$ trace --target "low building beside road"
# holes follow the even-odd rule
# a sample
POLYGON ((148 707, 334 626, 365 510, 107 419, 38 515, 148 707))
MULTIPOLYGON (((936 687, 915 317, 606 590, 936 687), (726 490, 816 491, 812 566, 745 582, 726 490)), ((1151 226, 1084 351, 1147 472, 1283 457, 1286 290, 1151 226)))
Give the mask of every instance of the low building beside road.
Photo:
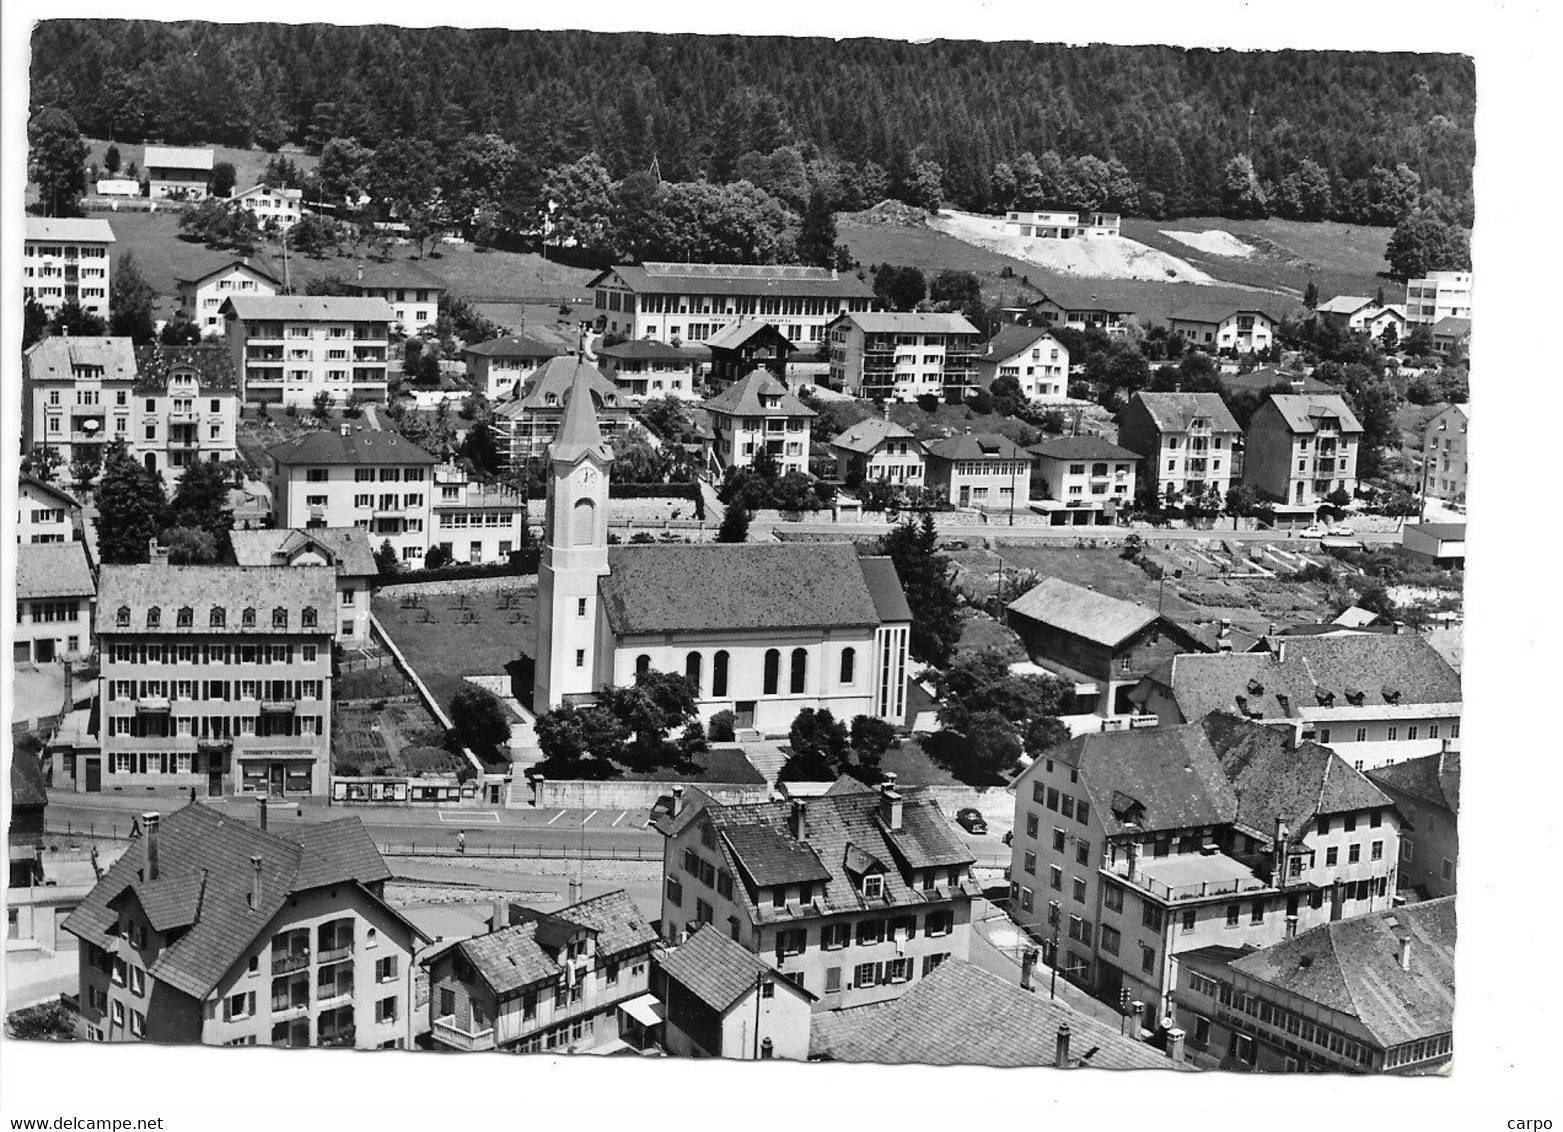
POLYGON ((1116 521, 1119 511, 1134 502, 1139 454, 1095 436, 1061 437, 1045 439, 1027 449, 1036 459, 1036 477, 1043 489, 1043 498, 1032 503, 1032 509, 1046 515, 1052 525, 1109 525, 1116 521))
POLYGON ((994 512, 1025 512, 1030 506, 1032 454, 1008 438, 998 434, 975 434, 967 432, 926 443, 926 486, 957 507, 994 512))
POLYGON ((1464 567, 1465 559, 1466 523, 1416 523, 1406 525, 1402 532, 1402 545, 1406 551, 1446 568, 1457 569, 1464 567))
POLYGON ((83 541, 20 544, 15 551, 15 626, 13 642, 13 660, 22 663, 46 664, 73 661, 87 656, 94 647, 93 612, 97 588, 83 541))
POLYGON ((813 996, 711 923, 698 927, 681 945, 663 950, 653 962, 653 987, 667 1014, 663 1046, 673 1056, 760 1060, 805 1060, 809 1057, 813 996))
POLYGON ((925 479, 926 448, 910 430, 885 418, 868 418, 851 426, 830 441, 830 448, 836 459, 836 477, 843 481, 855 476, 866 483, 878 481, 901 487, 923 487, 925 479))

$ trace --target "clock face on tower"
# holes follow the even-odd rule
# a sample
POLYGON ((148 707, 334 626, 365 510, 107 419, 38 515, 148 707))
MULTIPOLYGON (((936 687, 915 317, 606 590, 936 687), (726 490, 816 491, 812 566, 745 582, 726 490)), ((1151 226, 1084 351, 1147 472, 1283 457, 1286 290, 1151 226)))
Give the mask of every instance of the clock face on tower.
POLYGON ((588 465, 582 468, 579 473, 578 478, 582 486, 589 487, 594 483, 597 477, 597 472, 592 466, 588 465))

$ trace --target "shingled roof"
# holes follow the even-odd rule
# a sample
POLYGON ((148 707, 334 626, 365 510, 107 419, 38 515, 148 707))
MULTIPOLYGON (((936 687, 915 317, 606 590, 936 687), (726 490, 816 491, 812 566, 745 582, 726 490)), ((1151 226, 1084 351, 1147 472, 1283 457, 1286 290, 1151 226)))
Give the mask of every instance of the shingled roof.
POLYGON ((36 343, 24 353, 27 376, 34 381, 74 381, 76 367, 100 368, 102 380, 134 380, 137 373, 135 352, 132 340, 128 337, 48 336, 36 343))
POLYGON ((104 566, 100 574, 96 620, 97 633, 237 635, 276 635, 329 634, 334 631, 335 569, 323 566, 285 569, 243 566, 146 564, 104 566), (316 627, 303 627, 303 612, 307 607, 316 610, 316 627), (273 611, 280 607, 287 612, 286 624, 273 629, 273 611), (191 625, 179 627, 177 615, 182 608, 191 609, 191 625), (254 625, 244 626, 242 615, 245 609, 255 610, 254 625), (222 625, 212 625, 211 610, 223 609, 222 625), (155 608, 160 612, 155 627, 148 624, 148 612, 155 608), (119 625, 119 609, 129 610, 128 625, 119 625))
POLYGON ((266 453, 280 466, 409 465, 433 465, 438 462, 434 456, 396 432, 352 426, 345 429, 327 429, 317 430, 269 448, 266 453))
MULTIPOLYGON (((275 917, 295 894, 334 884, 373 885, 391 877, 358 817, 284 831, 266 831, 203 804, 193 803, 160 818, 157 879, 146 878, 146 837, 135 839, 62 926, 85 942, 108 948, 116 937, 119 901, 134 899, 150 917, 175 932, 149 970, 154 978, 198 999, 206 998, 257 939, 266 936, 275 917), (250 906, 253 878, 251 856, 261 857, 262 900, 258 909, 250 906)), ((378 900, 366 889, 366 899, 378 900)))
POLYGON ((1149 392, 1137 392, 1131 404, 1138 401, 1158 429, 1163 432, 1186 432, 1194 418, 1208 419, 1211 431, 1241 433, 1241 429, 1217 393, 1149 392))
POLYGON ((997 363, 1029 349, 1038 342, 1051 336, 1049 328, 1011 324, 1005 326, 984 344, 984 349, 978 360, 997 363))
POLYGON ((594 289, 614 275, 632 292, 643 294, 764 295, 836 298, 873 298, 873 290, 865 281, 852 274, 843 274, 832 268, 780 265, 647 262, 638 265, 619 265, 611 267, 589 281, 586 286, 594 289))
POLYGON ((170 377, 177 371, 193 373, 203 395, 212 390, 230 390, 238 388, 232 352, 228 346, 220 344, 206 344, 191 346, 170 346, 158 344, 136 348, 135 356, 138 373, 134 388, 138 392, 161 392, 166 389, 170 377))
POLYGON ((116 240, 108 220, 92 218, 57 218, 27 217, 25 221, 25 239, 30 241, 91 242, 112 243, 116 240))
POLYGON ((577 354, 566 354, 549 359, 516 387, 512 395, 496 406, 496 412, 507 417, 534 411, 563 412, 579 377, 584 380, 592 395, 594 406, 617 406, 620 388, 595 366, 577 354))
POLYGON ((999 434, 958 433, 952 436, 926 443, 926 449, 929 456, 941 460, 1017 460, 1032 463, 1032 454, 1008 438, 999 434))
POLYGON ((47 805, 46 785, 41 763, 38 757, 19 752, 13 752, 10 771, 12 810, 29 807, 41 809, 47 805))
POLYGON ((1124 600, 1053 577, 1047 577, 1008 606, 1010 612, 1089 641, 1112 647, 1116 646, 1156 621, 1159 616, 1154 609, 1124 600))
POLYGON ((342 528, 321 527, 308 529, 288 528, 273 528, 231 531, 230 538, 237 565, 258 567, 278 565, 276 558, 280 555, 288 559, 313 549, 324 553, 339 576, 356 577, 377 575, 378 569, 368 531, 362 528, 342 528))
POLYGON ((980 332, 963 314, 938 312, 882 312, 854 312, 839 317, 854 324, 865 333, 952 334, 975 336, 980 332))
POLYGON ((224 301, 221 312, 231 311, 244 321, 311 321, 330 322, 360 321, 389 323, 396 320, 394 311, 384 299, 375 297, 339 296, 233 295, 224 301))
POLYGON ((1084 436, 1048 438, 1030 446, 1027 450, 1039 457, 1047 459, 1137 461, 1141 458, 1138 453, 1110 442, 1101 437, 1088 435, 1084 436))
POLYGON ((1460 786, 1460 751, 1450 750, 1397 762, 1370 770, 1366 774, 1376 784, 1386 789, 1400 793, 1420 803, 1445 809, 1452 814, 1458 814, 1460 786))
POLYGON ((1232 961, 1229 968, 1283 991, 1357 1018, 1380 1046, 1386 1048, 1451 1031, 1455 998, 1454 953, 1457 930, 1454 896, 1323 924, 1299 935, 1232 961), (1402 940, 1410 940, 1409 970, 1400 965, 1402 940))
POLYGON ((15 548, 15 598, 20 599, 93 597, 97 591, 83 541, 70 542, 18 544, 15 548))
POLYGON ((1339 393, 1321 394, 1269 394, 1269 401, 1279 413, 1281 419, 1293 434, 1312 434, 1317 431, 1321 420, 1334 417, 1342 432, 1361 432, 1363 427, 1339 393))
POLYGON ((498 358, 550 358, 563 356, 569 352, 563 344, 527 335, 512 335, 467 346, 462 353, 483 357, 498 358))
POLYGON ((702 407, 710 412, 731 416, 774 417, 814 417, 816 413, 795 396, 782 382, 765 369, 756 369, 703 403, 702 407))
POLYGON ((860 558, 852 543, 783 543, 713 544, 610 547, 610 573, 598 582, 610 628, 618 635, 695 631, 739 631, 776 628, 866 627, 911 618, 903 596, 898 604, 893 594, 901 587, 886 559, 860 558))
POLYGON ((908 428, 882 417, 872 417, 853 424, 829 441, 830 447, 853 453, 870 454, 887 440, 907 441, 917 451, 923 451, 923 445, 908 428))
POLYGON ((1046 995, 1029 992, 963 960, 950 957, 891 1002, 813 1015, 810 1048, 811 1060, 1008 1067, 1055 1066, 1058 1029, 1067 1024, 1070 1032, 1070 1068, 1189 1070, 1189 1064, 1171 1061, 1164 1053, 1046 995))
POLYGON ((764 978, 773 977, 777 984, 813 1000, 815 995, 783 978, 770 966, 711 924, 700 925, 679 947, 666 952, 658 961, 658 965, 667 977, 720 1014, 725 1014, 764 978))

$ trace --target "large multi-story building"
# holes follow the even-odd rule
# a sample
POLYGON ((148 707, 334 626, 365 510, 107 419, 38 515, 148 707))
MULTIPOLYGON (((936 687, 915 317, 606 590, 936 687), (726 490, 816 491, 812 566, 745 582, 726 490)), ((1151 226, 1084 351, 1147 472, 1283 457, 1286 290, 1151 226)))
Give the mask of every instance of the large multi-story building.
POLYGON ((1423 427, 1422 439, 1423 457, 1423 491, 1426 496, 1463 506, 1466 498, 1468 467, 1467 437, 1470 414, 1470 403, 1450 404, 1433 417, 1423 427))
POLYGON ((817 414, 768 371, 759 368, 701 404, 712 436, 709 442, 711 466, 719 472, 751 465, 760 451, 768 452, 781 472, 809 472, 811 422, 817 414))
POLYGON ((949 400, 963 400, 977 389, 980 331, 959 313, 863 312, 842 315, 826 326, 830 351, 830 387, 871 400, 911 401, 925 394, 949 400))
POLYGON ((1176 1016, 1191 1062, 1202 1068, 1266 1072, 1429 1074, 1444 1071, 1451 1060, 1455 983, 1456 908, 1453 896, 1318 926, 1297 936, 1254 951, 1214 944, 1183 954, 1182 979, 1175 993, 1176 1016))
POLYGON ((1044 439, 1027 449, 1036 459, 1036 478, 1044 493, 1043 499, 1032 504, 1033 508, 1046 514, 1053 525, 1092 525, 1113 523, 1121 509, 1134 502, 1139 454, 1095 436, 1060 437, 1044 439))
POLYGON ((343 424, 340 429, 314 431, 268 449, 274 468, 271 484, 274 526, 291 528, 354 527, 365 529, 376 549, 388 541, 400 562, 420 565, 429 545, 433 522, 432 502, 434 457, 399 434, 343 424))
POLYGON ((655 1040, 658 1019, 649 992, 651 958, 659 939, 627 894, 619 889, 546 914, 511 903, 488 932, 429 951, 419 962, 428 969, 430 1037, 436 1048, 461 1051, 498 1050, 513 1052, 608 1052, 644 1048, 655 1040))
POLYGON ((847 782, 815 799, 724 806, 693 789, 658 826, 665 837, 661 929, 665 940, 676 943, 706 923, 774 964, 780 975, 815 996, 815 1010, 832 1010, 893 999, 948 958, 966 959, 969 951, 972 899, 981 892, 970 871, 974 858, 936 802, 920 790, 898 791, 889 782, 878 790, 847 782))
POLYGON ((414 1033, 414 952, 428 938, 383 899, 389 871, 357 817, 269 831, 263 808, 259 828, 209 806, 195 802, 165 815, 146 813, 132 842, 62 926, 79 939, 79 1033, 85 1040, 287 1047, 408 1048, 414 1033))
POLYGON ((51 316, 67 303, 75 300, 84 311, 106 320, 109 315, 110 247, 116 240, 108 220, 96 219, 27 217, 26 222, 23 255, 23 298, 34 300, 51 316))
POLYGON ((24 353, 24 391, 30 427, 25 431, 32 448, 52 448, 66 467, 80 459, 100 466, 108 445, 117 439, 132 444, 132 403, 137 375, 136 352, 129 337, 45 337, 24 353))
POLYGON ((634 405, 672 395, 684 401, 698 400, 699 372, 710 360, 711 352, 703 346, 676 347, 660 341, 640 339, 597 348, 596 356, 604 374, 619 386, 622 400, 634 405))
POLYGON ((1270 500, 1296 508, 1316 509, 1338 492, 1353 498, 1357 483, 1357 460, 1363 433, 1362 426, 1340 394, 1287 394, 1271 393, 1253 414, 1246 436, 1242 481, 1270 500))
POLYGON ((1177 311, 1168 317, 1166 325, 1170 333, 1179 334, 1189 343, 1212 352, 1249 353, 1268 350, 1272 346, 1278 319, 1264 309, 1239 307, 1220 302, 1182 304, 1177 311))
POLYGON ((451 561, 474 564, 503 562, 522 545, 527 513, 526 500, 518 491, 503 484, 478 482, 459 465, 440 465, 435 468, 429 546, 441 547, 451 561))
POLYGON ((1015 324, 1003 328, 983 346, 975 361, 978 383, 985 389, 990 389, 995 379, 1012 377, 1019 383, 1022 396, 1033 402, 1068 401, 1069 351, 1046 328, 1015 324))
POLYGON ((371 592, 378 581, 378 567, 368 529, 357 527, 316 527, 307 529, 263 528, 230 531, 230 540, 237 565, 253 567, 331 567, 336 573, 336 599, 333 610, 336 643, 346 647, 364 647, 370 643, 371 592))
POLYGON ((1409 323, 1432 325, 1447 317, 1470 319, 1472 314, 1473 274, 1467 271, 1430 271, 1425 277, 1408 280, 1406 284, 1406 316, 1409 323))
POLYGON ((552 359, 564 356, 569 352, 563 344, 531 335, 513 335, 467 346, 463 352, 467 375, 492 403, 508 397, 543 365, 552 359))
POLYGON ((1232 481, 1234 453, 1243 432, 1217 393, 1138 392, 1131 398, 1120 419, 1118 442, 1145 460, 1143 472, 1160 498, 1173 503, 1180 498, 1195 499, 1213 493, 1224 501, 1232 481))
POLYGON ((134 384, 129 447, 132 456, 160 474, 172 489, 194 462, 229 463, 237 460, 238 395, 232 355, 225 345, 215 344, 182 347, 158 345, 139 347, 135 353, 137 373, 134 384))
POLYGON ((433 330, 438 317, 438 302, 446 287, 444 280, 416 264, 406 261, 395 261, 381 264, 358 265, 353 277, 345 282, 350 295, 381 299, 393 310, 392 321, 405 333, 411 335, 433 330))
POLYGON ((1409 825, 1401 834, 1399 877, 1400 887, 1424 899, 1454 895, 1457 889, 1458 847, 1458 820, 1460 789, 1460 753, 1445 742, 1445 750, 1370 770, 1367 776, 1394 801, 1409 825))
POLYGON ((78 541, 84 538, 82 507, 79 500, 55 485, 22 473, 19 478, 17 501, 17 540, 19 544, 39 544, 78 541))
POLYGON ((357 297, 268 296, 235 294, 223 302, 220 312, 226 322, 226 336, 239 377, 240 397, 247 404, 279 403, 308 408, 323 391, 338 405, 352 400, 384 402, 387 394, 387 356, 390 326, 396 316, 384 299, 357 297))
POLYGON ((837 460, 836 475, 844 481, 883 482, 899 487, 920 488, 925 484, 926 447, 910 430, 888 419, 888 414, 882 418, 870 418, 852 425, 830 441, 830 447, 837 460))
POLYGON ((1229 947, 1275 943, 1311 926, 1392 906, 1401 818, 1390 799, 1328 749, 1231 716, 1213 714, 1197 723, 1173 728, 1111 731, 1083 735, 1045 752, 1017 779, 1011 886, 1016 920, 1055 950, 1049 961, 1062 974, 1111 1003, 1140 1002, 1145 1024, 1154 1029, 1171 1011, 1180 953, 1214 943, 1229 947))
POLYGON ((328 793, 336 572, 332 569, 170 565, 157 554, 149 565, 105 565, 100 572, 97 623, 102 768, 75 767, 78 789, 108 793, 163 788, 220 796, 228 794, 319 796, 328 793))
POLYGON ((278 186, 273 188, 263 183, 233 195, 232 200, 235 206, 253 215, 263 230, 273 229, 285 232, 302 219, 302 207, 303 193, 301 189, 278 186))
POLYGON ((223 302, 232 295, 250 295, 275 296, 282 288, 282 282, 267 268, 246 258, 229 260, 205 270, 201 274, 176 280, 180 313, 200 327, 203 335, 220 336, 224 330, 224 319, 221 312, 223 302))
POLYGON ((1049 239, 1064 239, 1120 236, 1121 214, 1102 211, 1023 211, 1011 210, 1006 215, 1004 225, 1007 234, 1024 238, 1049 239))
POLYGON ((793 343, 824 341, 826 325, 839 314, 867 312, 874 307, 874 293, 859 277, 829 268, 799 266, 647 262, 636 266, 613 266, 587 283, 595 294, 598 330, 634 338, 653 338, 666 342, 701 343, 725 326, 742 318, 758 318, 775 326, 793 343))
POLYGON ((973 434, 969 431, 927 443, 927 487, 956 507, 1013 512, 1029 510, 1032 454, 1008 438, 998 434, 973 434))
POLYGON ((1462 699, 1460 677, 1425 639, 1415 634, 1342 633, 1323 636, 1274 639, 1269 651, 1176 656, 1145 677, 1130 697, 1164 725, 1197 721, 1213 711, 1233 712, 1291 733, 1298 741, 1315 740, 1336 750, 1359 770, 1441 751, 1444 740, 1459 739, 1462 699))
POLYGON ((559 429, 578 376, 583 378, 597 417, 599 432, 610 441, 622 433, 631 422, 631 412, 618 386, 578 353, 548 359, 521 383, 513 387, 511 395, 495 405, 491 423, 502 458, 510 468, 519 468, 544 455, 559 429))
POLYGON ((83 541, 20 544, 15 551, 15 630, 13 640, 13 661, 41 664, 80 659, 91 652, 93 643, 92 616, 96 586, 83 541))
POLYGON ((148 195, 152 200, 169 199, 197 201, 205 199, 214 166, 214 152, 211 148, 146 145, 142 165, 147 177, 148 195))

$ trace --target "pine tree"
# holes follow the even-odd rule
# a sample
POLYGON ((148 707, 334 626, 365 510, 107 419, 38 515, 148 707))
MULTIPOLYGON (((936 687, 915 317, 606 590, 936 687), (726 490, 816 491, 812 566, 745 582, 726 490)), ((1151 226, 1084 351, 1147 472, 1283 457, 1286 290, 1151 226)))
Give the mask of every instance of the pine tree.
POLYGON ((95 519, 98 530, 99 555, 102 562, 109 564, 143 564, 149 560, 149 548, 163 530, 166 508, 166 498, 161 476, 149 470, 130 456, 122 442, 115 442, 105 455, 104 468, 98 491, 98 514, 95 519))
POLYGON ((805 264, 826 267, 833 266, 837 239, 837 227, 829 199, 821 188, 816 187, 810 195, 797 240, 797 253, 799 261, 805 264))
POLYGON ((720 543, 742 543, 747 541, 751 517, 749 511, 740 504, 734 504, 727 509, 715 539, 720 543))
POLYGON ((123 255, 111 281, 109 333, 114 336, 131 338, 137 346, 152 343, 156 338, 155 315, 156 292, 141 274, 133 252, 127 250, 123 255))

